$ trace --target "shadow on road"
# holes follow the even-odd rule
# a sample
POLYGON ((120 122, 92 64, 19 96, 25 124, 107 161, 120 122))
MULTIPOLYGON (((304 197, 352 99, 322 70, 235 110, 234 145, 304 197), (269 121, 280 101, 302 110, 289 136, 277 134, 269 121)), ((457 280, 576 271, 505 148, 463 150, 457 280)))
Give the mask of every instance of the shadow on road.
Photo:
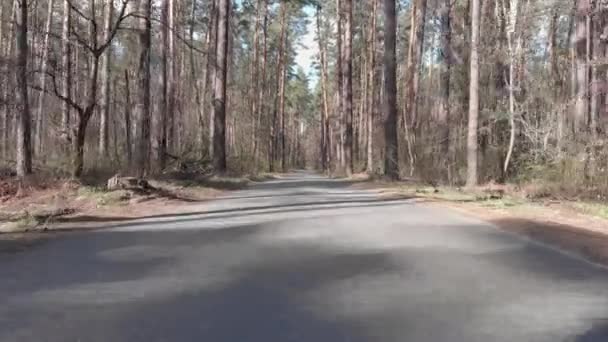
POLYGON ((573 342, 603 342, 608 341, 608 320, 602 320, 594 323, 590 329, 573 340, 573 342))

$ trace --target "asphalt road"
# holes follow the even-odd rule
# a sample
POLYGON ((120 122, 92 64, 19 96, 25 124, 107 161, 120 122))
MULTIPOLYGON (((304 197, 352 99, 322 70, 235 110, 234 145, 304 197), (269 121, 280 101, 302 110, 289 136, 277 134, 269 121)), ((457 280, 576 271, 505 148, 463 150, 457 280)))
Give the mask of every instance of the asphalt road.
POLYGON ((326 179, 306 173, 295 173, 285 179, 263 183, 201 206, 200 211, 187 215, 153 217, 96 232, 63 234, 14 249, 6 241, 0 250, 0 342, 23 341, 48 342, 195 341, 266 342, 273 341, 334 342, 343 341, 519 342, 530 341, 608 342, 608 274, 606 270, 498 230, 489 225, 448 211, 421 206, 406 199, 386 199, 371 191, 351 190, 346 182, 326 179))

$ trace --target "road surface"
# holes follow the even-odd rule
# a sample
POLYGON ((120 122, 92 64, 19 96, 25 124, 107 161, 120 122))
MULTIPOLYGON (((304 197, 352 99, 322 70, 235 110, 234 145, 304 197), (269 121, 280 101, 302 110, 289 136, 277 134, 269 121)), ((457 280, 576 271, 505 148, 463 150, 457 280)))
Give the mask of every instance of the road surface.
POLYGON ((337 341, 525 342, 608 342, 608 271, 501 231, 487 224, 445 210, 417 205, 412 200, 385 198, 372 191, 353 190, 348 183, 299 172, 280 180, 262 183, 201 206, 200 212, 177 216, 160 216, 130 223, 123 223, 101 231, 60 235, 20 248, 0 247, 0 341, 68 342, 175 341, 243 342, 298 341, 306 342, 337 341))

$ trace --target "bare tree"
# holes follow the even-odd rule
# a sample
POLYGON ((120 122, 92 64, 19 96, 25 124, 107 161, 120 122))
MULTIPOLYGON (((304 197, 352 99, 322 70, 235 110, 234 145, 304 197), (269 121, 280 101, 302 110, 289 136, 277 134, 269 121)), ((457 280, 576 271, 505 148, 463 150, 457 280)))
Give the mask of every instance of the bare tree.
MULTIPOLYGON (((69 0, 65 0, 64 7, 64 13, 76 12, 80 18, 88 21, 90 30, 88 39, 75 30, 70 33, 70 14, 65 18, 62 38, 64 46, 64 52, 72 43, 69 38, 72 34, 77 42, 87 52, 89 59, 89 72, 84 96, 75 95, 71 90, 70 66, 71 60, 67 57, 68 53, 64 53, 64 80, 63 88, 61 92, 56 81, 56 77, 53 73, 53 93, 64 102, 63 123, 67 140, 73 143, 72 157, 73 162, 72 175, 78 179, 84 171, 84 151, 86 135, 88 124, 97 106, 99 70, 101 57, 111 44, 119 29, 122 22, 131 15, 126 14, 126 10, 129 0, 123 0, 119 12, 118 18, 113 24, 107 39, 99 40, 97 31, 98 25, 95 16, 85 14, 69 0), (77 112, 77 121, 72 129, 69 107, 77 112)), ((90 8, 93 12, 95 8, 95 1, 91 0, 90 8)))

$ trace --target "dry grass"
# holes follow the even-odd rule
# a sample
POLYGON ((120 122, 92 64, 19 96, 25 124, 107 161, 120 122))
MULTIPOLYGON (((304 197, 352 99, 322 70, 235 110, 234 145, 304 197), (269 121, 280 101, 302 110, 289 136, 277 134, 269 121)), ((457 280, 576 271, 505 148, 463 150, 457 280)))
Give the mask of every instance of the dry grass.
POLYGON ((45 230, 58 221, 79 221, 86 217, 109 219, 113 218, 126 219, 142 217, 152 214, 178 212, 185 207, 211 199, 225 191, 245 188, 253 180, 260 181, 272 178, 272 174, 253 177, 224 177, 203 175, 196 173, 176 173, 166 174, 149 181, 152 186, 148 191, 125 190, 109 191, 104 187, 109 177, 107 173, 93 172, 87 175, 83 181, 73 181, 61 175, 40 172, 24 181, 12 176, 0 178, 0 189, 10 189, 0 193, 0 232, 18 232, 34 230, 45 230))

